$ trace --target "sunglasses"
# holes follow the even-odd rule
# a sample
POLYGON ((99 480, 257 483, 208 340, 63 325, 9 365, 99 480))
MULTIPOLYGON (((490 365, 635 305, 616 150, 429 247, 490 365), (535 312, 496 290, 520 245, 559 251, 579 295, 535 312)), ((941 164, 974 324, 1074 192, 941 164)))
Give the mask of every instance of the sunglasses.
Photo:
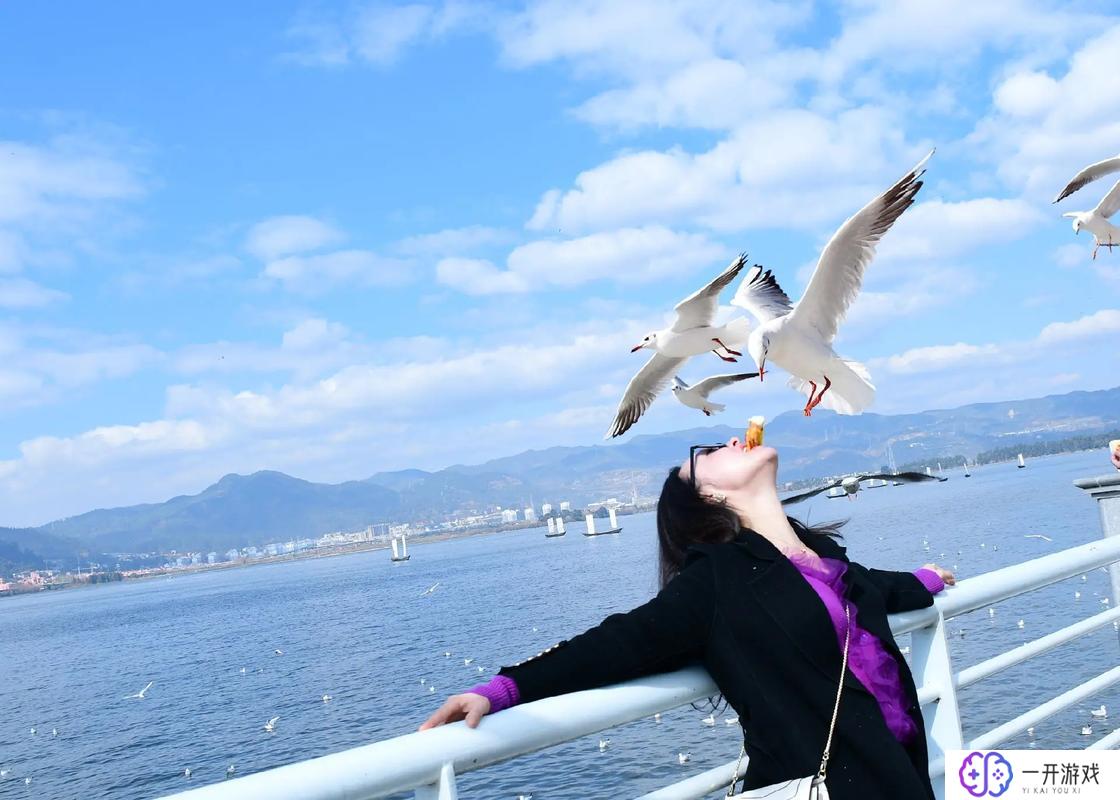
POLYGON ((699 456, 709 454, 727 446, 725 443, 710 445, 694 445, 690 447, 690 484, 695 489, 699 489, 696 480, 696 461, 699 456))

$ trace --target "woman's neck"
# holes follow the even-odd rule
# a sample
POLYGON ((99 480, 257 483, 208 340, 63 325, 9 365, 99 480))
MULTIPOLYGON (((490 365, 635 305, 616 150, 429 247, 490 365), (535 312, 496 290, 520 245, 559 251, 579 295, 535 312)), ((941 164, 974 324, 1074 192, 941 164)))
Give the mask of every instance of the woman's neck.
POLYGON ((739 510, 739 515, 743 524, 768 540, 780 551, 786 554, 809 551, 807 547, 801 540, 790 523, 776 492, 759 497, 755 496, 735 504, 739 509, 750 508, 750 516, 739 510))

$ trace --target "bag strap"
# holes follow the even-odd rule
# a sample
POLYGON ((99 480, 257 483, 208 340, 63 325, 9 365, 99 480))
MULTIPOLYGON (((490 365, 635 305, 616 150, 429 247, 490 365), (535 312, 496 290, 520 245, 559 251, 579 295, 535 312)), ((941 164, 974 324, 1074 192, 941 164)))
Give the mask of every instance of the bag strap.
MULTIPOLYGON (((844 605, 846 625, 845 630, 845 639, 842 657, 842 667, 827 738, 819 767, 813 784, 823 783, 826 777, 828 763, 833 735, 838 716, 838 712, 845 674, 846 676, 851 631, 850 608, 848 602, 841 598, 844 605)), ((732 797, 738 779, 738 775, 745 752, 745 742, 741 749, 726 796, 732 797)))

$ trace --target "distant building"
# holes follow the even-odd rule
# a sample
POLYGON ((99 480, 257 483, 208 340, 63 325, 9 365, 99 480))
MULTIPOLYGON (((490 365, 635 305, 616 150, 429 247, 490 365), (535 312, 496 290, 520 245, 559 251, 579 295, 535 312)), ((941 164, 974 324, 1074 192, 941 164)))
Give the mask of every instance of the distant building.
POLYGON ((525 521, 534 521, 537 519, 535 510, 531 507, 529 507, 524 509, 524 517, 525 521))
POLYGON ((377 536, 386 536, 390 535, 390 525, 386 522, 382 522, 378 523, 373 523, 366 528, 371 538, 377 536))
POLYGON ((202 553, 195 553, 191 555, 191 565, 197 565, 201 564, 202 560, 202 553))
POLYGON ((240 552, 236 549, 232 548, 226 552, 225 557, 227 561, 237 561, 240 557, 240 552))
POLYGON ((501 511, 501 519, 503 523, 511 523, 517 521, 517 516, 518 512, 514 509, 506 509, 501 511))
POLYGON ((553 508, 552 504, 548 503, 543 503, 541 509, 541 516, 543 517, 547 516, 551 513, 553 508))
POLYGON ((218 558, 218 554, 215 552, 208 553, 206 558, 208 564, 213 564, 217 562, 218 558))
POLYGON ((562 501, 559 505, 559 509, 561 512, 566 511, 571 511, 571 501, 562 501))

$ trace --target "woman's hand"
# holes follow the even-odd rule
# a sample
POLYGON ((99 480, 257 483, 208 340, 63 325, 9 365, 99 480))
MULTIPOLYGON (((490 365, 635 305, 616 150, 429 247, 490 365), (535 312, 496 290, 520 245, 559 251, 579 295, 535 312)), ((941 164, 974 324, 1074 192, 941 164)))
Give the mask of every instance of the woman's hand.
POLYGON ((922 566, 923 569, 928 569, 936 573, 946 585, 950 586, 955 585, 956 581, 954 573, 935 564, 929 563, 922 566))
POLYGON ((473 728, 477 727, 482 717, 489 713, 491 705, 489 699, 478 694, 469 693, 450 696, 440 708, 419 727, 421 731, 448 723, 465 719, 468 727, 473 728))

